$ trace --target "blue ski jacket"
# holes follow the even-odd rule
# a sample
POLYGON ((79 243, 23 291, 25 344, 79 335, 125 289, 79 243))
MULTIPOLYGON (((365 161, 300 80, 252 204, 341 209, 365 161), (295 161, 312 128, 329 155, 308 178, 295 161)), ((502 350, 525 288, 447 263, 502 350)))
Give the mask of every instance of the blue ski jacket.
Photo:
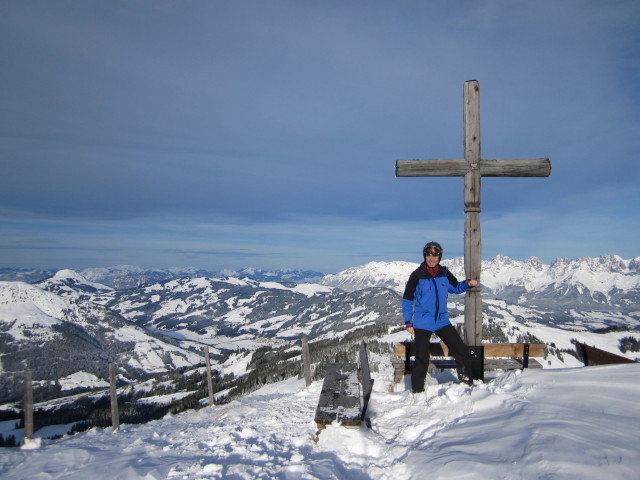
POLYGON ((410 276, 405 288, 402 303, 403 315, 406 327, 412 327, 434 332, 450 324, 448 316, 447 299, 449 293, 459 294, 467 291, 469 287, 465 281, 459 282, 446 267, 439 265, 437 274, 434 278, 427 270, 424 261, 410 276))

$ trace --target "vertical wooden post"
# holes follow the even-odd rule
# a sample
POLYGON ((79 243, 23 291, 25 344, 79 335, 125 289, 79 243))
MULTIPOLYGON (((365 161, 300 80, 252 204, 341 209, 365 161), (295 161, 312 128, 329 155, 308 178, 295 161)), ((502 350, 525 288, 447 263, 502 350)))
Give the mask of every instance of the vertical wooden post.
POLYGON ((23 404, 24 424, 24 439, 33 439, 34 429, 33 404, 32 375, 32 373, 30 369, 24 370, 24 400, 23 404))
POLYGON ((204 346, 204 353, 206 366, 208 393, 209 406, 213 406, 214 404, 212 377, 211 366, 209 354, 209 350, 208 346, 204 346))
MULTIPOLYGON (((480 162, 481 158, 480 147, 480 124, 479 85, 477 81, 469 81, 464 84, 464 153, 470 168, 464 177, 465 228, 464 241, 465 276, 469 279, 475 279, 480 282, 482 247, 480 225, 480 189, 481 183, 480 162)), ((482 312, 481 289, 477 286, 467 291, 465 298, 465 307, 464 340, 467 345, 480 345, 482 340, 482 312)))
POLYGON ((303 366, 305 381, 307 388, 311 383, 311 365, 309 348, 308 344, 308 340, 305 336, 302 340, 302 352, 303 366))
POLYGON ((360 346, 359 352, 360 368, 362 375, 363 398, 361 414, 361 420, 365 420, 365 417, 374 381, 371 377, 365 340, 362 340, 360 346))
POLYGON ((119 414, 117 398, 115 364, 110 362, 109 366, 110 386, 111 408, 112 422, 113 430, 115 431, 119 429, 119 414))

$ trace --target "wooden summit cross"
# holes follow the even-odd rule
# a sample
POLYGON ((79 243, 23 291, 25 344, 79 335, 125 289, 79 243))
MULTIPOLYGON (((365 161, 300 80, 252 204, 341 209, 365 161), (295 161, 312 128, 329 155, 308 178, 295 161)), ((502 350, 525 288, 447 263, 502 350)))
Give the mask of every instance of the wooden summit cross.
MULTIPOLYGON (((482 248, 479 215, 480 211, 480 195, 481 177, 546 177, 550 175, 551 166, 548 158, 520 160, 516 159, 482 159, 480 153, 479 82, 472 80, 464 83, 464 159, 404 160, 396 160, 396 177, 464 176, 464 201, 466 218, 464 240, 464 261, 466 278, 480 280, 481 266, 481 252, 482 248)), ((467 345, 480 345, 482 341, 482 313, 481 290, 479 286, 468 290, 465 297, 465 321, 464 340, 467 345)))

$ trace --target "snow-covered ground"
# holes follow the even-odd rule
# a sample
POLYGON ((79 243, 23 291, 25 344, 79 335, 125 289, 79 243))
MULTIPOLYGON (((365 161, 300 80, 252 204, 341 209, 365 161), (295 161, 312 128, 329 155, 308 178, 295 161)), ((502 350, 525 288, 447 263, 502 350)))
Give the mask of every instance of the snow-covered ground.
POLYGON ((368 412, 372 426, 350 429, 332 424, 317 436, 314 416, 322 382, 305 387, 302 380, 293 379, 268 386, 228 405, 208 407, 140 425, 123 425, 119 432, 97 429, 56 440, 35 439, 21 448, 0 450, 0 477, 4 479, 145 479, 419 479, 637 479, 640 468, 640 401, 640 364, 505 372, 486 384, 478 382, 472 387, 452 382, 450 373, 430 378, 426 393, 411 395, 406 382, 395 386, 390 370, 377 373, 368 412))

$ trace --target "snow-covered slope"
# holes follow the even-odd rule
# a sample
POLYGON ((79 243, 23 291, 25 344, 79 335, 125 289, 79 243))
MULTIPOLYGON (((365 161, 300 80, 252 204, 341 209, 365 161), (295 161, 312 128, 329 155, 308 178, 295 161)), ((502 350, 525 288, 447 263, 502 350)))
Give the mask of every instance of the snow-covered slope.
POLYGON ((400 261, 394 262, 371 262, 364 265, 349 268, 334 275, 327 275, 322 278, 320 282, 321 284, 343 289, 346 291, 354 291, 365 288, 374 287, 382 287, 392 289, 402 294, 405 284, 411 272, 417 268, 418 264, 400 261))
POLYGON ((50 327, 60 324, 63 317, 68 317, 74 310, 73 306, 70 301, 52 293, 43 291, 36 287, 22 282, 0 282, 0 319, 1 331, 11 338, 5 338, 5 343, 11 339, 20 341, 35 338, 39 341, 46 341, 51 340, 60 336, 50 327))
MULTIPOLYGON (((204 408, 141 425, 123 425, 119 432, 97 429, 58 440, 33 440, 20 449, 5 449, 0 467, 0 476, 5 480, 46 477, 70 480, 126 478, 130 480, 256 478, 311 479, 392 479, 457 478, 538 480, 542 478, 592 480, 637 478, 640 462, 637 450, 640 434, 635 426, 640 418, 639 387, 640 364, 555 370, 509 371, 487 384, 466 385, 446 382, 446 376, 431 380, 424 394, 412 395, 404 383, 389 391, 392 385, 388 371, 374 374, 375 381, 368 411, 372 426, 352 429, 330 424, 317 438, 314 417, 322 382, 316 382, 306 389, 302 380, 293 379, 271 385, 227 405, 204 408)), ((4 435, 20 435, 22 431, 11 431, 5 426, 4 435)))
MULTIPOLYGON (((195 364, 202 360, 199 355, 168 342, 133 324, 114 312, 98 304, 80 299, 75 290, 67 291, 68 280, 75 277, 67 272, 60 276, 62 296, 33 285, 20 282, 0 282, 0 372, 4 388, 0 394, 0 401, 13 397, 13 389, 20 380, 20 373, 27 368, 32 369, 34 380, 57 380, 82 370, 105 379, 108 363, 117 362, 122 376, 132 378, 142 374, 165 371, 195 364)), ((84 292, 85 284, 81 284, 80 291, 84 292)), ((73 286, 78 287, 77 281, 73 286)))
POLYGON ((254 339, 257 346, 270 339, 275 342, 296 341, 303 335, 311 339, 333 338, 354 328, 379 323, 396 323, 399 318, 399 302, 396 294, 388 290, 378 289, 346 293, 323 285, 264 282, 231 277, 227 278, 183 278, 144 286, 138 289, 116 293, 107 297, 98 295, 93 301, 107 305, 138 325, 159 330, 181 339, 185 347, 191 342, 199 342, 226 349, 234 349, 238 346, 248 347, 247 342, 254 339), (243 343, 234 345, 237 340, 243 343))

